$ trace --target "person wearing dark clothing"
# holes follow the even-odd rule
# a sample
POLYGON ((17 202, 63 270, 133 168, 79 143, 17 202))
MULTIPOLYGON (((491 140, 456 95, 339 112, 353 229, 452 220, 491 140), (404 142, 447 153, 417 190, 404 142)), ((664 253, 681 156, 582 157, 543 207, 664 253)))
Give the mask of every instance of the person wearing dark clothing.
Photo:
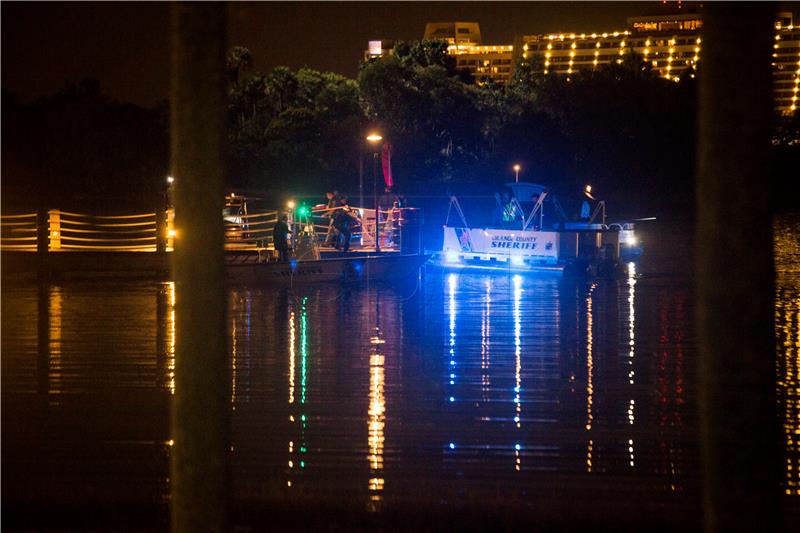
POLYGON ((326 216, 330 219, 324 243, 325 246, 329 245, 334 239, 334 220, 336 212, 336 208, 341 204, 341 198, 338 192, 334 190, 326 192, 327 206, 326 216))
POLYGON ((342 201, 342 207, 335 212, 333 224, 339 235, 335 246, 338 250, 342 246, 343 251, 347 252, 349 249, 351 234, 351 227, 355 217, 347 204, 347 200, 345 197, 342 201))
POLYGON ((281 213, 273 229, 273 237, 274 247, 278 252, 280 262, 288 262, 289 256, 288 236, 291 232, 287 223, 288 217, 286 213, 281 213))

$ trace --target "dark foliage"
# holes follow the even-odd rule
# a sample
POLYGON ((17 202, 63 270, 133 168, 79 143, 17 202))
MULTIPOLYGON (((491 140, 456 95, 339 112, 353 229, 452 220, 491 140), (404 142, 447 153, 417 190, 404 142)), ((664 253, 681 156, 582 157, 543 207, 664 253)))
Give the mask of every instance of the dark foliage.
POLYGON ((19 104, 11 94, 3 93, 2 193, 4 205, 23 206, 83 206, 106 209, 113 207, 152 206, 162 193, 168 171, 168 132, 166 104, 155 109, 144 109, 134 105, 114 102, 103 95, 97 81, 86 80, 69 86, 55 95, 26 105, 19 104))
MULTIPOLYGON (((361 131, 363 122, 356 82, 335 74, 300 68, 296 73, 282 66, 265 75, 257 72, 232 78, 229 102, 229 183, 235 187, 265 191, 293 188, 296 193, 305 191, 316 193, 335 184, 340 187, 353 186, 357 181, 361 131)), ((247 56, 239 50, 238 56, 247 56)))
MULTIPOLYGON (((576 198, 583 185, 589 182, 617 216, 645 216, 692 207, 695 165, 696 75, 690 70, 678 82, 655 75, 644 60, 629 50, 617 64, 568 75, 543 74, 543 58, 536 56, 518 62, 508 86, 474 85, 469 74, 458 70, 443 41, 398 42, 393 55, 363 63, 358 80, 309 69, 291 70, 281 66, 265 74, 252 70, 253 57, 245 47, 232 48, 226 66, 229 81, 228 186, 267 192, 318 195, 330 187, 354 193, 358 187, 359 161, 366 162, 365 182, 370 183, 369 148, 363 140, 369 126, 378 128, 393 147, 393 172, 401 193, 494 192, 513 179, 512 164, 522 165, 521 180, 543 183, 564 198, 576 198)), ((5 204, 60 205, 87 199, 153 203, 161 193, 168 167, 167 105, 152 110, 118 103, 103 96, 96 82, 85 81, 25 106, 3 92, 3 198, 5 204)), ((774 139, 777 176, 790 176, 800 156, 800 128, 797 116, 777 119, 774 139)), ((788 204, 789 179, 777 182, 777 198, 788 204)))

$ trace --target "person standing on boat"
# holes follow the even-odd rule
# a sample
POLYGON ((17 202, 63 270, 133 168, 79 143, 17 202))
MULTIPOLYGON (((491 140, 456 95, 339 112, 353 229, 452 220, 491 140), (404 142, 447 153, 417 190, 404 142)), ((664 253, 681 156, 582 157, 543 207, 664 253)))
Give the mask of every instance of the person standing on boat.
POLYGON ((583 220, 588 220, 590 216, 590 205, 588 201, 589 200, 584 200, 582 204, 581 210, 580 217, 583 220))
POLYGON ((289 228, 287 222, 289 216, 285 213, 280 213, 278 220, 275 225, 273 231, 273 239, 274 247, 278 252, 280 262, 288 262, 289 257, 288 234, 292 233, 289 228))
POLYGON ((341 245, 343 252, 348 252, 350 243, 351 233, 351 225, 356 218, 348 204, 348 201, 346 197, 342 197, 340 209, 337 209, 333 220, 334 227, 338 231, 339 235, 335 246, 338 250, 341 245))
POLYGON ((330 245, 334 238, 335 226, 334 221, 336 213, 336 209, 340 204, 340 197, 337 191, 335 190, 326 192, 327 204, 327 208, 326 215, 329 219, 329 224, 324 244, 326 246, 330 245))

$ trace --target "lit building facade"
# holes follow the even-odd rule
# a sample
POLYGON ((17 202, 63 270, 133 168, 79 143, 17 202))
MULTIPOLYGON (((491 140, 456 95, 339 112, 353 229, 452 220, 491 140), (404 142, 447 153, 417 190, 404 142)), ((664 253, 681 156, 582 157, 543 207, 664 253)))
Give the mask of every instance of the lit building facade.
MULTIPOLYGON (((540 57, 543 73, 565 75, 584 70, 592 70, 615 62, 621 63, 626 54, 637 53, 645 59, 660 76, 678 82, 682 75, 693 76, 701 61, 703 44, 702 35, 703 20, 701 14, 685 14, 630 17, 626 30, 594 33, 564 33, 536 35, 526 35, 512 44, 483 45, 478 23, 466 22, 427 23, 424 39, 442 39, 449 43, 448 52, 456 58, 458 69, 469 71, 477 84, 504 84, 510 79, 518 58, 540 57)), ((775 23, 775 40, 772 58, 775 109, 787 114, 793 113, 800 103, 800 26, 794 27, 791 13, 779 13, 775 23)), ((381 41, 370 41, 370 48, 365 55, 366 59, 391 53, 390 48, 381 46, 381 41)))
POLYGON ((465 70, 470 72, 478 84, 493 83, 504 84, 511 75, 515 58, 513 53, 514 45, 483 45, 479 25, 473 22, 456 22, 454 23, 427 23, 424 38, 446 40, 449 44, 448 50, 450 54, 455 56, 457 62, 456 67, 460 70, 465 70))
MULTIPOLYGON (((590 70, 616 62, 621 63, 626 53, 635 52, 651 63, 653 70, 663 77, 677 82, 684 73, 693 76, 701 61, 702 41, 702 16, 694 14, 628 18, 628 30, 586 34, 565 33, 523 36, 523 57, 528 58, 537 55, 541 56, 544 74, 569 74, 582 70, 590 70)), ((775 23, 775 41, 772 57, 774 96, 776 109, 784 113, 793 113, 797 108, 800 89, 800 27, 793 26, 791 13, 781 13, 775 23)))

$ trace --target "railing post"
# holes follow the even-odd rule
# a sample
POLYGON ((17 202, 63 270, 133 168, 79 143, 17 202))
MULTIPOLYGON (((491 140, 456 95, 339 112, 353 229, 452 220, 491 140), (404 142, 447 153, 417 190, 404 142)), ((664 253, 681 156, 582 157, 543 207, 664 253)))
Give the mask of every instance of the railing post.
POLYGON ((174 222, 174 208, 169 208, 166 212, 166 251, 174 251, 174 239, 175 235, 174 222))
POLYGON ((38 270, 39 278, 45 278, 47 273, 48 267, 49 235, 49 220, 48 211, 44 209, 38 209, 36 216, 37 240, 38 270))
POLYGON ((53 251, 61 249, 61 238, 60 215, 60 211, 56 209, 52 209, 48 211, 48 222, 49 244, 49 249, 53 251))
POLYGON ((167 212, 163 209, 156 209, 156 253, 166 252, 168 232, 167 225, 167 212))

